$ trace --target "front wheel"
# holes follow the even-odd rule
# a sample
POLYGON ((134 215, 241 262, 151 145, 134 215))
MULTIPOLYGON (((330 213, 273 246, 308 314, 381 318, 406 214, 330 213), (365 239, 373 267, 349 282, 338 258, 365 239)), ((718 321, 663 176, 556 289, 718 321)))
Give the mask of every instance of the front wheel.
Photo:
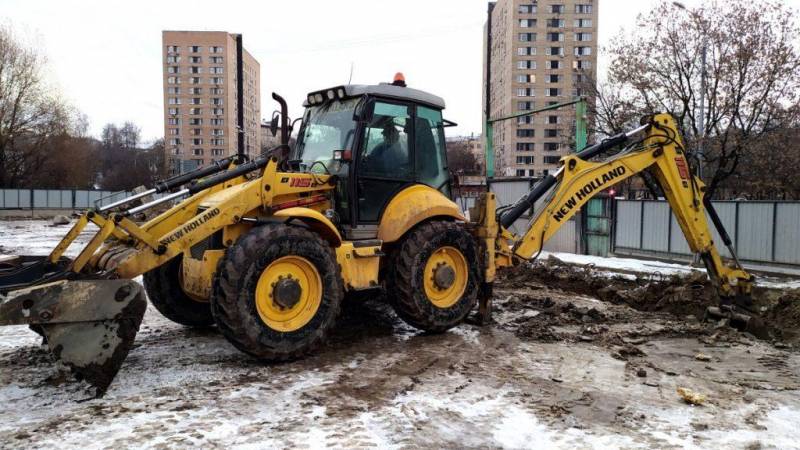
POLYGON ((260 359, 271 361, 295 359, 312 351, 324 342, 340 311, 343 289, 338 267, 332 249, 316 234, 305 229, 281 224, 254 228, 228 249, 217 270, 211 301, 213 317, 223 335, 238 349, 260 359))
POLYGON ((414 327, 431 332, 445 331, 463 321, 475 305, 479 287, 480 273, 475 241, 462 225, 450 222, 435 221, 424 224, 413 230, 404 238, 394 258, 394 265, 388 277, 388 290, 395 310, 402 319, 414 327))

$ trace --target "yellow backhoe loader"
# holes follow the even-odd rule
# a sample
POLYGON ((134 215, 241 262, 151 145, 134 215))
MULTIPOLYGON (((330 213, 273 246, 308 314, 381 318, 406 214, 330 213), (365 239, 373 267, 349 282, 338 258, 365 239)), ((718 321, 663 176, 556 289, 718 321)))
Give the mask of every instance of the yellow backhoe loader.
POLYGON ((489 318, 495 271, 535 258, 546 241, 596 193, 639 173, 648 172, 663 191, 693 252, 699 253, 722 300, 716 314, 746 318, 738 309, 747 307, 754 279, 734 259, 732 268, 724 264, 712 239, 706 216, 707 212, 732 254, 736 254, 710 202, 704 198, 704 184, 694 176, 673 117, 662 113, 643 118, 640 127, 561 158, 559 171, 547 176, 515 204, 498 208, 494 193, 485 192, 467 217, 450 197, 450 180, 445 153, 443 99, 405 86, 404 80, 389 84, 340 86, 308 94, 296 144, 288 147, 290 124, 282 98, 282 144, 263 156, 249 160, 239 155, 160 183, 152 189, 107 206, 85 212, 48 257, 16 257, 0 267, 0 325, 27 324, 42 335, 56 357, 103 395, 130 349, 146 308, 145 291, 152 305, 169 320, 191 327, 215 326, 237 349, 267 362, 298 358, 320 346, 335 323, 344 294, 369 290, 383 290, 401 318, 418 329, 439 333, 459 324, 477 306, 479 318, 489 318), (100 229, 73 260, 63 257, 66 249, 89 223, 100 229), (540 199, 544 201, 521 236, 511 232, 510 227, 540 199), (134 221, 138 213, 172 202, 174 206, 143 224, 134 221), (133 207, 129 206, 157 192, 163 197, 133 207), (594 161, 602 153, 621 148, 610 159, 594 161), (132 280, 143 274, 144 288, 132 280))

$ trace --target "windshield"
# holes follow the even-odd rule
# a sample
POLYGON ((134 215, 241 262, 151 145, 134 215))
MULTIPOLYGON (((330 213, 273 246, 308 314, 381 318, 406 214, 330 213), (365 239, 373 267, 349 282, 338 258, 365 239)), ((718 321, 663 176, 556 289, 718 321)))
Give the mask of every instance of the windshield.
POLYGON ((337 170, 333 166, 333 150, 352 150, 356 124, 353 118, 355 109, 360 100, 359 98, 340 101, 334 101, 321 105, 307 108, 303 123, 303 129, 298 141, 296 159, 300 160, 302 169, 317 172, 327 172, 332 173, 337 170))

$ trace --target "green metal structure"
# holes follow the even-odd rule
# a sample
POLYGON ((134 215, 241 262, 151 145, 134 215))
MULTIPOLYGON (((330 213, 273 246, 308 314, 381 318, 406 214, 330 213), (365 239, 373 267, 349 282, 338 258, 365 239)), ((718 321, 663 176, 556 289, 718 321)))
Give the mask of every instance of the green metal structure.
POLYGON ((586 147, 588 134, 586 116, 587 107, 585 98, 581 97, 573 101, 557 104, 534 110, 503 117, 491 119, 487 117, 485 125, 485 152, 486 174, 486 178, 494 178, 495 166, 494 162, 495 156, 493 140, 493 134, 494 124, 498 122, 524 117, 573 105, 576 105, 576 121, 575 138, 576 152, 586 147))

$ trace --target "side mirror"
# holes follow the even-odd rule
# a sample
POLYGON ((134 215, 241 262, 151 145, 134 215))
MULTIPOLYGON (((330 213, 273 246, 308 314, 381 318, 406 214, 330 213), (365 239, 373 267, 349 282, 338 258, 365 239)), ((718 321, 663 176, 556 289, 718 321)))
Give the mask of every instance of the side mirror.
POLYGON ((277 135, 278 128, 279 124, 279 116, 276 114, 274 114, 270 124, 270 131, 273 137, 277 135))

